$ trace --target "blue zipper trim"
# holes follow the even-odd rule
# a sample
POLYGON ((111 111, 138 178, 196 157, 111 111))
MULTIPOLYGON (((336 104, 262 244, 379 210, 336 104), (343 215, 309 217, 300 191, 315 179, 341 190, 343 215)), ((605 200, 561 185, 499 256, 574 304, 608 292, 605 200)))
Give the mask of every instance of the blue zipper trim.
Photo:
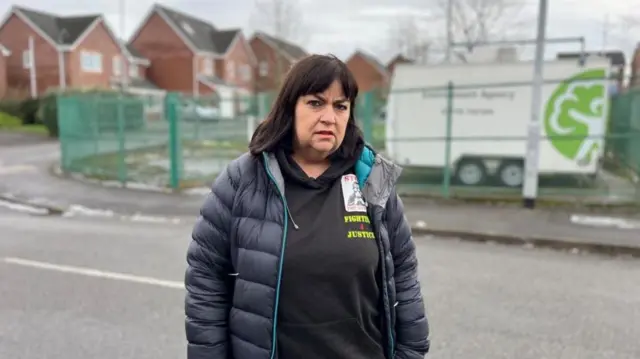
POLYGON ((285 249, 288 225, 288 216, 286 199, 280 190, 274 177, 269 168, 266 155, 263 152, 264 165, 268 176, 275 185, 280 197, 283 202, 284 212, 284 225, 283 230, 282 245, 279 262, 278 275, 275 298, 274 307, 272 335, 272 345, 270 359, 274 359, 277 339, 277 324, 280 290, 285 249))

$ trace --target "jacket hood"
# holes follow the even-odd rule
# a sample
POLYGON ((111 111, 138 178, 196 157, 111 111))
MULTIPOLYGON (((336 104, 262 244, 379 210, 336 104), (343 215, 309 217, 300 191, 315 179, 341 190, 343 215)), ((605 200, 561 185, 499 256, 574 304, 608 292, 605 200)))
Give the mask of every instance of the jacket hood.
MULTIPOLYGON (((394 191, 397 180, 402 172, 402 168, 378 154, 369 145, 364 145, 360 156, 355 162, 354 171, 367 203, 373 204, 384 207, 389 198, 394 191)), ((268 174, 275 182, 280 193, 284 195, 284 176, 275 153, 262 152, 264 166, 268 174)))

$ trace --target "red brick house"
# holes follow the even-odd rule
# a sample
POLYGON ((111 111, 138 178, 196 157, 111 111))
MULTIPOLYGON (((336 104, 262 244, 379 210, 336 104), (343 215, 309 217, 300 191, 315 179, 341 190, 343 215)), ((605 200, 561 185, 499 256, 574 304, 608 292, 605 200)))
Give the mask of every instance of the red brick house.
POLYGON ((223 97, 234 97, 239 94, 249 94, 254 87, 253 70, 256 63, 255 56, 240 29, 220 30, 207 21, 161 5, 156 4, 151 9, 129 40, 129 48, 150 60, 147 77, 161 88, 170 91, 176 91, 197 96, 215 93, 223 97))
POLYGON ((358 50, 345 62, 354 75, 360 91, 362 93, 374 90, 386 90, 389 83, 389 75, 385 66, 380 63, 376 58, 371 55, 360 50, 358 50))
POLYGON ((386 67, 387 73, 390 75, 392 75, 394 71, 396 65, 401 64, 414 63, 414 61, 408 58, 401 54, 398 54, 389 61, 386 67))
MULTIPOLYGON (((166 91, 160 88, 153 82, 148 79, 147 75, 151 62, 136 50, 129 45, 123 45, 124 55, 127 59, 128 68, 126 70, 122 70, 127 72, 123 74, 116 70, 116 87, 120 85, 122 80, 124 80, 126 84, 126 90, 131 93, 154 96, 163 95, 166 91)), ((117 68, 117 62, 113 64, 117 68)))
POLYGON ((289 69, 294 63, 307 56, 308 52, 300 46, 272 36, 262 32, 256 32, 249 42, 252 50, 256 57, 257 63, 254 74, 255 78, 255 88, 256 92, 274 91, 278 89, 284 77, 289 69))
POLYGON ((130 54, 109 28, 102 15, 62 16, 17 6, 13 6, 0 25, 0 42, 12 50, 7 60, 7 73, 9 87, 17 89, 27 89, 27 94, 31 86, 31 61, 33 65, 36 93, 41 94, 52 88, 112 88, 122 82, 122 73, 129 70, 130 65, 147 67, 149 61, 130 54), (33 39, 33 60, 29 48, 30 39, 33 39), (127 58, 127 62, 122 61, 123 56, 127 58))

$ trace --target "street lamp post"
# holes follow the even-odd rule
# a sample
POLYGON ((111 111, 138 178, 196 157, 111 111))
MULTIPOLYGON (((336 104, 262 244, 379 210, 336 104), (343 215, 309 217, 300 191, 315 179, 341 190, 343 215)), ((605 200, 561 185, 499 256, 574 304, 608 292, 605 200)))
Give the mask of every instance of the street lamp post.
POLYGON ((525 162, 525 175, 522 195, 524 208, 534 209, 538 190, 538 170, 539 154, 540 132, 540 119, 542 103, 543 68, 545 48, 545 36, 547 19, 548 5, 547 0, 539 0, 538 18, 536 44, 534 70, 532 94, 532 100, 531 117, 528 129, 525 162))

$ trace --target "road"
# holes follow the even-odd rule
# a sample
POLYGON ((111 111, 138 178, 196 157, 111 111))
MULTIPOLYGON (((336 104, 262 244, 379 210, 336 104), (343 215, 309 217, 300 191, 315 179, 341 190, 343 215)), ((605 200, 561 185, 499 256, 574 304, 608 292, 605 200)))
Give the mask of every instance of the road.
MULTIPOLYGON (((190 223, 145 223, 81 217, 74 218, 29 216, 0 209, 0 358, 27 359, 146 359, 185 358, 183 326, 183 290, 181 286, 190 231, 190 223)), ((640 357, 640 260, 615 258, 428 238, 417 238, 420 274, 432 328, 432 353, 428 358, 447 359, 544 359, 628 359, 640 357)))

